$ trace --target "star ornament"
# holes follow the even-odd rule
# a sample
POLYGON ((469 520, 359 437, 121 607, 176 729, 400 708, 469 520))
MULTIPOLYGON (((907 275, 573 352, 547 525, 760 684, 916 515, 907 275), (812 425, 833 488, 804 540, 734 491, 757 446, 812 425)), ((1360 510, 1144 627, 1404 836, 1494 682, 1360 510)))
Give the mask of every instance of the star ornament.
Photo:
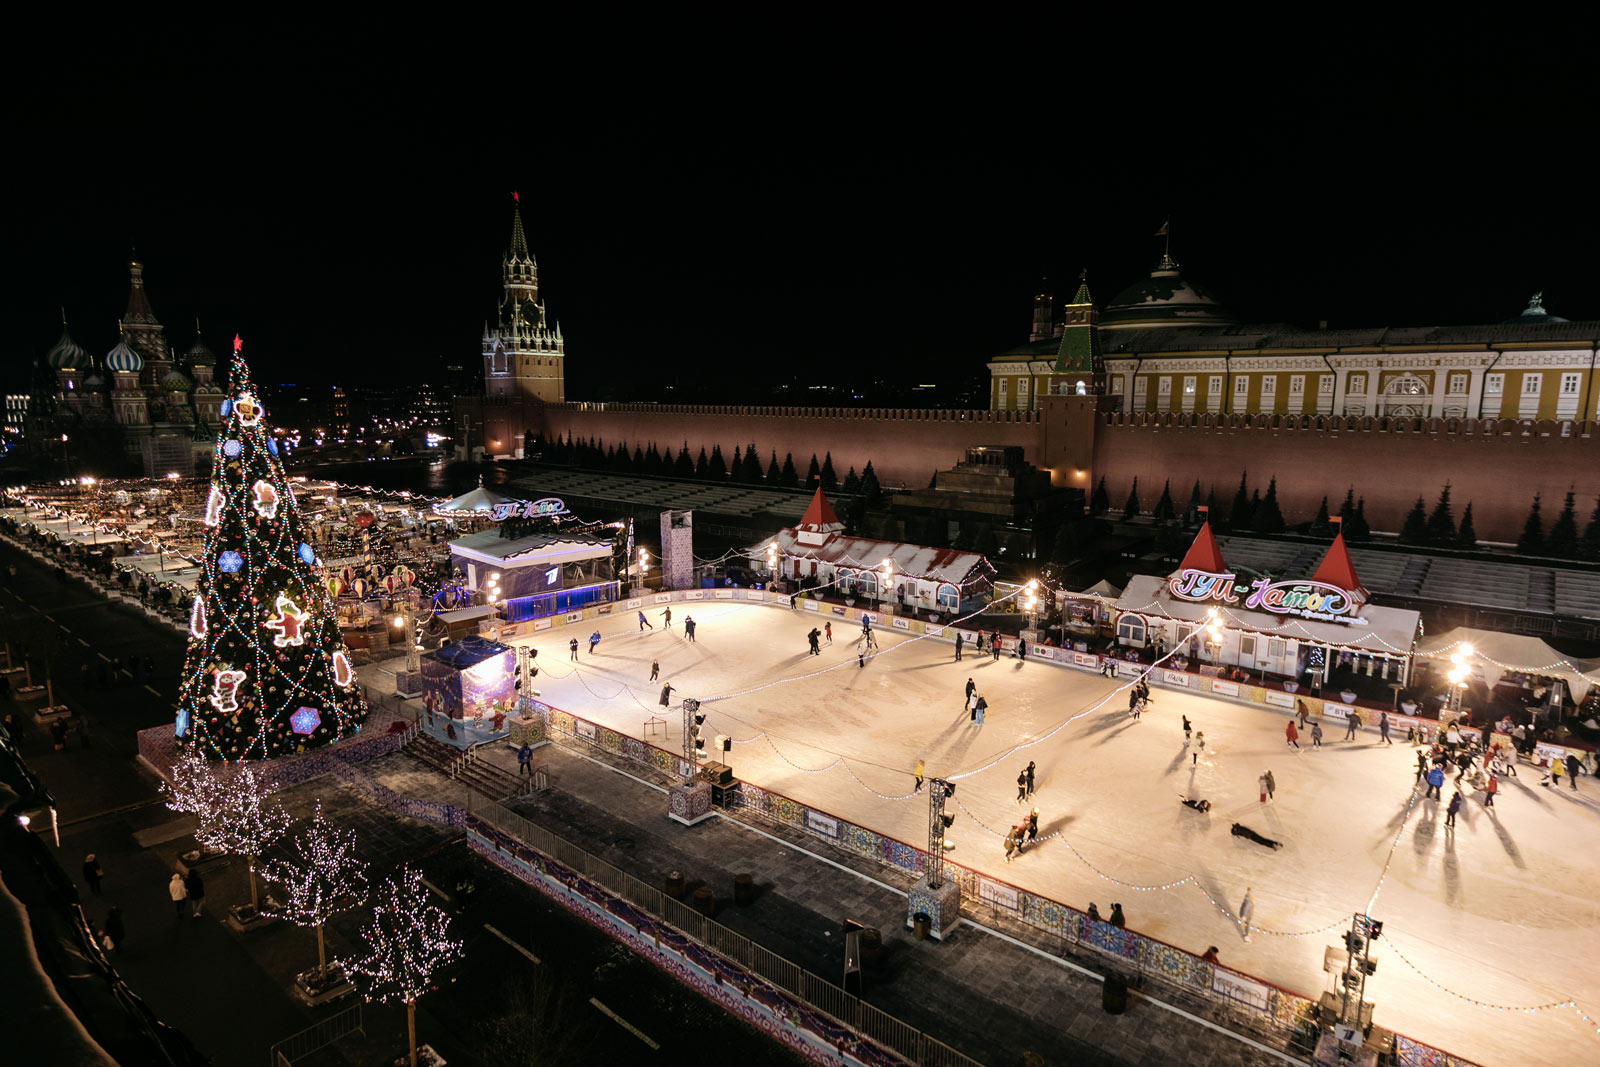
POLYGON ((289 597, 280 594, 276 599, 275 607, 278 614, 262 626, 264 629, 275 632, 274 645, 279 648, 304 645, 304 637, 302 630, 307 613, 301 610, 289 597))

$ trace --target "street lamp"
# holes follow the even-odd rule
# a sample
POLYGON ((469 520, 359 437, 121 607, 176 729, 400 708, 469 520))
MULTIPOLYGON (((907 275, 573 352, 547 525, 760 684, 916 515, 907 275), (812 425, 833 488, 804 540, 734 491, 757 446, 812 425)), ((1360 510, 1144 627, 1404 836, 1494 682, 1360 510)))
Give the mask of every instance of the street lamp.
POLYGON ((1027 620, 1028 629, 1033 630, 1035 626, 1035 613, 1037 605, 1037 599, 1036 592, 1039 584, 1036 579, 1030 579, 1026 585, 1022 600, 1027 620))
POLYGON ((1220 623, 1220 613, 1216 607, 1211 607, 1208 611, 1202 627, 1206 632, 1205 643, 1210 653, 1209 658, 1215 666, 1220 658, 1220 648, 1222 641, 1223 633, 1220 623))
POLYGON ((880 609, 882 603, 890 594, 893 585, 894 569, 892 559, 886 558, 881 565, 883 587, 880 593, 880 609))
POLYGON ((1470 658, 1474 653, 1473 645, 1464 642, 1458 651, 1450 656, 1451 668, 1447 674, 1450 685, 1449 711, 1453 720, 1459 716, 1462 697, 1470 670, 1470 658))

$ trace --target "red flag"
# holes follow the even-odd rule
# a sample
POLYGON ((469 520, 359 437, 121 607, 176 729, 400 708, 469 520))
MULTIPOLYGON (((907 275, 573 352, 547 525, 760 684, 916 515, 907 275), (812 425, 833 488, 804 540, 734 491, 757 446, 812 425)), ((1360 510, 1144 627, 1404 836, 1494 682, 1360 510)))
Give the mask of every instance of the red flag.
POLYGON ((1170 223, 1170 219, 1162 224, 1162 227, 1153 235, 1158 236, 1165 236, 1169 234, 1170 223))

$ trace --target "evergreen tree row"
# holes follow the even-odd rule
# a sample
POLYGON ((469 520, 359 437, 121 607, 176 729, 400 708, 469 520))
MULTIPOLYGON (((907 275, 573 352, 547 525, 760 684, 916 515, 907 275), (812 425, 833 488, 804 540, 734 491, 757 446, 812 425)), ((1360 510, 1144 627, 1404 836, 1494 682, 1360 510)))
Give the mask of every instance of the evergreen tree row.
POLYGON ((718 445, 699 449, 698 456, 692 455, 686 440, 675 453, 669 446, 660 450, 653 441, 647 447, 634 444, 631 450, 626 442, 607 444, 602 438, 574 439, 571 434, 548 441, 536 436, 532 444, 546 463, 614 473, 719 481, 786 488, 820 487, 827 493, 860 494, 875 502, 882 497, 881 485, 870 460, 859 475, 852 466, 841 483, 828 452, 820 462, 813 453, 803 481, 791 453, 780 462, 774 450, 764 466, 754 442, 743 448, 736 446, 730 463, 718 445))
POLYGON ((1568 488, 1561 512, 1546 532, 1542 518, 1540 494, 1535 494, 1530 511, 1517 545, 1519 554, 1600 561, 1600 499, 1596 500, 1595 506, 1581 535, 1578 530, 1574 489, 1568 488))

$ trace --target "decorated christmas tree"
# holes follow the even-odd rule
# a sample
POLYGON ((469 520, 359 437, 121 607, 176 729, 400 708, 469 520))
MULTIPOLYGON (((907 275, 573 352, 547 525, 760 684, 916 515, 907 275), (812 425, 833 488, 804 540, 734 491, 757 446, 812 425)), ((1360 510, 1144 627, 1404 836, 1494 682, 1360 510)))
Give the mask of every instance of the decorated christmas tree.
POLYGON ((178 744, 207 758, 234 761, 271 758, 323 745, 357 732, 368 711, 339 631, 332 601, 305 529, 236 337, 205 514, 206 539, 197 591, 191 608, 188 645, 176 725, 178 744))

